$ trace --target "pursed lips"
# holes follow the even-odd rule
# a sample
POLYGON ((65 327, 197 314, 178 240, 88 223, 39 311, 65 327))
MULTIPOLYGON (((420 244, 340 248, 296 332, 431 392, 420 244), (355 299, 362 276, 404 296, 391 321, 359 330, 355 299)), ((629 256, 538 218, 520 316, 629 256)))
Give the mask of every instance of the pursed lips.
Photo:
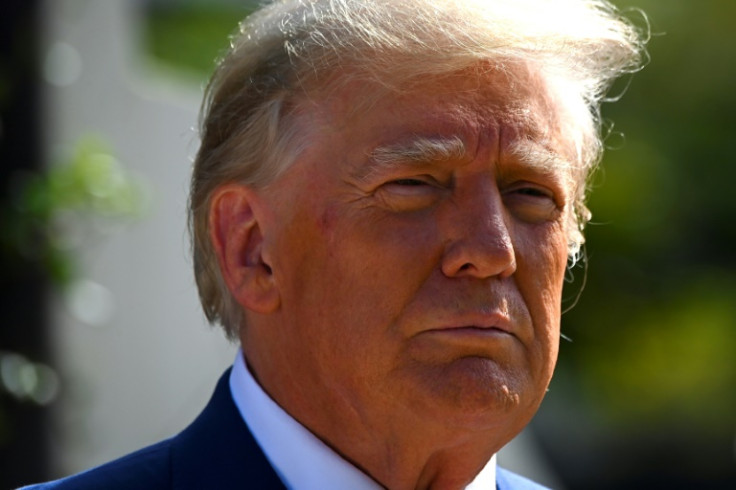
POLYGON ((448 362, 460 358, 481 358, 499 361, 525 342, 520 337, 524 331, 523 325, 518 325, 498 309, 492 313, 450 314, 443 312, 432 318, 432 322, 413 336, 409 344, 414 359, 430 359, 434 362, 448 362))
POLYGON ((427 328, 424 332, 446 333, 450 335, 475 335, 482 336, 511 335, 515 336, 515 329, 511 320, 506 314, 497 311, 492 313, 475 313, 459 315, 443 315, 439 315, 438 321, 439 325, 435 327, 427 328))

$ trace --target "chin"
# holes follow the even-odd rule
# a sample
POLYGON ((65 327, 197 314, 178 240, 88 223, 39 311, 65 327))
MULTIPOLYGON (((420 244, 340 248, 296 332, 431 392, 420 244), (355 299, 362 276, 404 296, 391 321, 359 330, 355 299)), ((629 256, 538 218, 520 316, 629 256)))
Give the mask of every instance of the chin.
POLYGON ((438 416, 445 418, 448 423, 472 426, 480 429, 483 425, 494 426, 500 423, 523 427, 534 415, 544 395, 546 384, 533 379, 529 372, 504 367, 490 359, 478 357, 465 357, 454 361, 450 364, 442 367, 429 380, 432 399, 432 408, 439 410, 438 416))

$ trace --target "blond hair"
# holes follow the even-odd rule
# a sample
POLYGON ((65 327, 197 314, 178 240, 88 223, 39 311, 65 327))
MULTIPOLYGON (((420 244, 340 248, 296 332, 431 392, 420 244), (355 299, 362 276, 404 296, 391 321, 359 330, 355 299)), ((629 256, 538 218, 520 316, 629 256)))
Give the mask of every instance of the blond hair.
POLYGON ((634 71, 640 65, 645 37, 606 1, 588 0, 285 0, 272 2, 245 19, 207 87, 201 115, 201 145, 195 160, 191 186, 189 215, 195 276, 204 312, 210 322, 222 324, 229 337, 236 338, 244 319, 242 310, 225 285, 209 237, 208 209, 211 193, 225 182, 238 182, 258 188, 270 183, 294 161, 303 145, 294 123, 296 117, 291 109, 313 89, 324 88, 324 83, 346 83, 347 73, 356 73, 390 89, 426 77, 452 73, 488 61, 502 67, 505 62, 521 61, 532 64, 561 89, 569 121, 566 128, 577 155, 574 211, 571 215, 570 254, 575 257, 583 240, 582 230, 589 217, 585 202, 587 179, 601 156, 599 105, 611 82, 622 73, 634 71))

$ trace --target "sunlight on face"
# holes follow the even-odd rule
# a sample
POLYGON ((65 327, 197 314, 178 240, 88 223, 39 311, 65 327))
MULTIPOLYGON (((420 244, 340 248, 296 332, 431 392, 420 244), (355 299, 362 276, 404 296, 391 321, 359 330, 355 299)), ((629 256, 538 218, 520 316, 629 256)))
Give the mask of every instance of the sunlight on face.
POLYGON ((558 348, 561 287, 566 263, 570 186, 567 149, 559 133, 556 113, 549 113, 544 86, 530 76, 525 84, 511 85, 503 74, 462 74, 428 82, 406 93, 385 97, 357 116, 352 109, 368 87, 347 87, 309 120, 313 142, 286 173, 261 193, 273 212, 273 219, 264 224, 266 251, 280 292, 281 306, 272 319, 273 328, 250 328, 243 342, 249 360, 272 396, 328 440, 340 447, 339 434, 332 434, 330 428, 368 426, 396 433, 434 426, 457 438, 460 429, 500 431, 500 439, 513 437, 531 418, 542 398, 552 374, 558 348))

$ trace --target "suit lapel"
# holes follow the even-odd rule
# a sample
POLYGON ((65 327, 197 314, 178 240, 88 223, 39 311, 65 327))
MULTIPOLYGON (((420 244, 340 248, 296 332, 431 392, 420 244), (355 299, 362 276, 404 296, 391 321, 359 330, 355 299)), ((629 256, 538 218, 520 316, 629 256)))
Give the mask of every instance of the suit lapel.
POLYGON ((229 368, 220 379, 210 401, 204 410, 193 423, 172 440, 172 480, 174 489, 195 489, 214 488, 226 490, 232 488, 283 489, 283 485, 243 421, 232 399, 229 386, 229 368))

